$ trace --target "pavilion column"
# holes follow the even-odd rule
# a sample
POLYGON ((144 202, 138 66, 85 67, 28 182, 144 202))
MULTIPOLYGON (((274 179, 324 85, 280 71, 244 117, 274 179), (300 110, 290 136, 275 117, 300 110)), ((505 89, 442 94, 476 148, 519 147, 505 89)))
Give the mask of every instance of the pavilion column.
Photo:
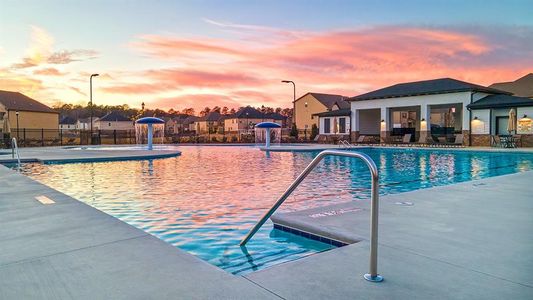
POLYGON ((359 137, 360 132, 359 129, 359 124, 360 120, 359 116, 360 114, 360 110, 356 109, 354 110, 352 110, 351 117, 350 125, 351 129, 351 141, 357 141, 357 140, 359 137))
POLYGON ((431 110, 429 105, 424 104, 420 106, 420 136, 419 141, 424 142, 428 142, 431 136, 430 120, 431 110))
POLYGON ((381 107, 380 131, 380 138, 381 142, 387 142, 390 136, 390 119, 389 117, 390 113, 390 109, 386 107, 381 107))

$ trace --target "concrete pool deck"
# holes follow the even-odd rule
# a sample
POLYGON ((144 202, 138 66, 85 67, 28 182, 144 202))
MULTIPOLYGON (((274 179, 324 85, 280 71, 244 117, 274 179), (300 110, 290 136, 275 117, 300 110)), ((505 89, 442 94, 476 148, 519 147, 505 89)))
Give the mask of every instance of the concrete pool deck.
MULTIPOLYGON (((85 149, 73 149, 70 147, 39 147, 34 148, 19 148, 19 154, 22 162, 62 163, 96 161, 110 161, 125 160, 148 159, 166 158, 175 156, 179 156, 181 152, 177 150, 133 150, 119 149, 122 147, 113 147, 115 150, 95 150, 88 147, 85 149)), ((13 159, 10 151, 0 152, 0 163, 16 163, 16 159, 13 159)))
POLYGON ((0 299, 38 298, 43 299, 132 299, 162 298, 211 299, 512 299, 533 299, 533 230, 532 171, 381 197, 379 265, 378 270, 386 279, 379 284, 366 282, 361 276, 368 271, 368 209, 366 201, 362 201, 282 215, 275 215, 276 223, 283 219, 294 227, 306 224, 308 231, 318 227, 324 232, 340 234, 339 240, 353 238, 361 242, 279 265, 241 277, 232 275, 121 221, 5 167, 0 165, 0 299), (39 195, 54 200, 55 204, 41 204, 39 195), (400 205, 395 202, 409 202, 415 205, 400 205))
POLYGON ((324 236, 348 243, 362 241, 335 250, 246 275, 251 280, 285 298, 325 299, 490 299, 533 299, 533 217, 533 171, 384 196, 380 200, 379 258, 378 271, 386 280, 381 283, 368 283, 361 276, 368 271, 369 239, 369 201, 355 201, 324 207, 272 216, 274 223, 312 234, 324 236))

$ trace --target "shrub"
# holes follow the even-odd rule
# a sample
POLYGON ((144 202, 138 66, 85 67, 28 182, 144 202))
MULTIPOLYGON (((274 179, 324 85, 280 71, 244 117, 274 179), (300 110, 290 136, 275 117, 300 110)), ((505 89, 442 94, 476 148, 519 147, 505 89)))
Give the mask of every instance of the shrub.
POLYGON ((318 126, 315 124, 313 124, 311 130, 310 139, 312 140, 316 139, 315 138, 319 133, 318 126))

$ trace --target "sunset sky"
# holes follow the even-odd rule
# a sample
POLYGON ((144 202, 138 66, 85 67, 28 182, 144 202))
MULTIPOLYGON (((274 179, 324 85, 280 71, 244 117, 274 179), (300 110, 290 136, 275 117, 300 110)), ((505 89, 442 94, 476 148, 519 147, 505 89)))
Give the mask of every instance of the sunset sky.
POLYGON ((138 108, 144 100, 148 108, 181 109, 186 107, 227 106, 261 105, 291 107, 292 86, 279 82, 284 79, 296 81, 297 96, 309 91, 340 94, 352 96, 395 83, 444 77, 450 77, 485 85, 495 82, 513 80, 533 71, 533 1, 435 1, 335 1, 52 1, 0 0, 0 89, 18 91, 51 105, 58 103, 87 104, 89 97, 89 74, 101 73, 94 81, 94 101, 98 104, 126 104, 138 108))

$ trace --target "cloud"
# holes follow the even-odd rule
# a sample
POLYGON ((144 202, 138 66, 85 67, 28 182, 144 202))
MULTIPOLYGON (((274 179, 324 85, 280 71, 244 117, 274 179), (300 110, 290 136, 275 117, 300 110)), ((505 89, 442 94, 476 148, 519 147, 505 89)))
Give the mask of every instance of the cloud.
POLYGON ((144 35, 130 45, 151 58, 173 62, 179 58, 180 68, 155 69, 138 72, 139 83, 112 85, 103 90, 116 93, 165 93, 193 88, 218 93, 244 103, 251 103, 289 106, 290 91, 279 83, 282 78, 297 81, 297 94, 313 91, 345 94, 351 96, 400 82, 447 77, 452 77, 486 85, 499 81, 512 80, 532 70, 527 62, 533 61, 531 42, 533 35, 532 27, 517 28, 503 26, 491 28, 477 27, 378 26, 318 32, 292 32, 260 26, 225 23, 205 19, 209 24, 238 32, 237 39, 219 38, 183 38, 172 36, 144 35), (264 42, 265 35, 269 38, 278 37, 272 42, 264 42), (242 35, 248 36, 244 41, 242 35))
POLYGON ((45 69, 40 69, 33 71, 34 76, 35 75, 54 76, 63 76, 67 74, 65 73, 63 73, 58 70, 59 69, 53 68, 43 68, 45 69))
POLYGON ((78 50, 64 50, 55 52, 47 58, 47 62, 51 64, 67 64, 72 62, 86 60, 93 59, 98 57, 98 51, 92 50, 76 49, 78 50))
POLYGON ((98 52, 94 50, 82 49, 54 51, 54 39, 45 29, 35 26, 31 26, 31 35, 30 44, 25 57, 23 57, 21 62, 12 64, 10 68, 17 69, 24 69, 47 64, 67 64, 72 62, 93 59, 98 56, 98 52))

